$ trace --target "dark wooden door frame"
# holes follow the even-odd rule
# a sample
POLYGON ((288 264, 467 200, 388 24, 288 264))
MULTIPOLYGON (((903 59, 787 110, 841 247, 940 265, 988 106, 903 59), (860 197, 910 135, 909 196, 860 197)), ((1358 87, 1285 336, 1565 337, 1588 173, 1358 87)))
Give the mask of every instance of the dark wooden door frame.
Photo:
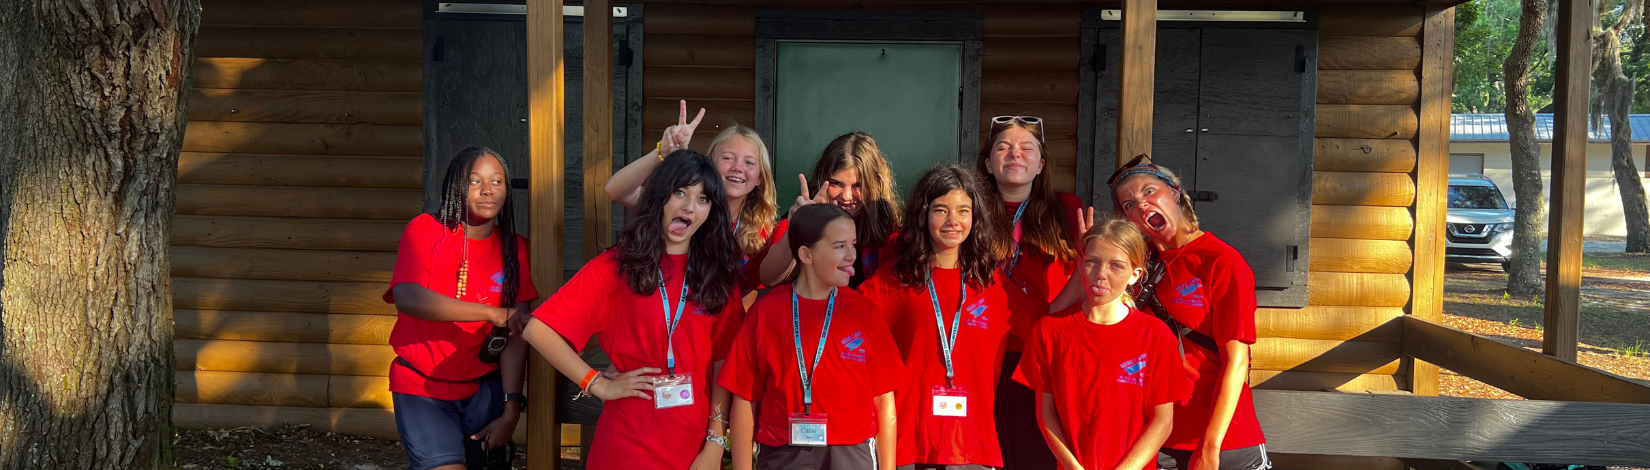
POLYGON ((778 44, 782 42, 884 43, 916 44, 952 44, 962 46, 962 86, 960 104, 958 163, 966 166, 972 163, 971 155, 978 149, 980 122, 980 93, 982 68, 983 16, 980 12, 822 11, 757 10, 756 15, 755 38, 755 128, 772 148, 777 148, 775 94, 777 90, 777 62, 778 44))

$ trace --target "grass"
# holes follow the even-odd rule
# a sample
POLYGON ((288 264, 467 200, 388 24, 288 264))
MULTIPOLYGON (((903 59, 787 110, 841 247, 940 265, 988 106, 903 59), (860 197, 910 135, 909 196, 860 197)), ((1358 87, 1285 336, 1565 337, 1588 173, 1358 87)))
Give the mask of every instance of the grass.
POLYGON ((1650 346, 1647 346, 1643 340, 1639 340, 1630 345, 1622 344, 1615 348, 1622 355, 1628 357, 1650 357, 1650 346))
POLYGON ((1586 253, 1583 257, 1583 268, 1616 271, 1627 271, 1650 275, 1650 254, 1642 253, 1594 253, 1586 253))
MULTIPOLYGON (((1585 280, 1581 301, 1581 342, 1628 357, 1650 357, 1650 310, 1643 307, 1650 302, 1650 283, 1623 279, 1593 278, 1585 280)), ((1512 295, 1506 292, 1506 274, 1498 271, 1460 267, 1452 269, 1446 276, 1445 311, 1452 314, 1498 323, 1511 327, 1544 333, 1544 300, 1541 295, 1512 295)), ((1650 255, 1624 254, 1611 253, 1596 257, 1589 253, 1592 262, 1641 275, 1650 275, 1650 255)), ((1584 271, 1597 271, 1611 268, 1588 267, 1584 271)))

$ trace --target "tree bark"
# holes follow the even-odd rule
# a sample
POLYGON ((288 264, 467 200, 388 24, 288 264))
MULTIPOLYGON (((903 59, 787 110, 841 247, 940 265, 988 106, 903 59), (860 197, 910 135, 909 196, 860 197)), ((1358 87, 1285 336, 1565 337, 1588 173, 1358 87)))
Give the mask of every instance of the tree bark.
POLYGON ((0 4, 0 469, 172 468, 173 332, 168 252, 179 153, 187 118, 186 108, 200 8, 198 0, 46 0, 0 4))
POLYGON ((1621 59, 1621 39, 1632 22, 1640 20, 1639 12, 1643 7, 1643 0, 1630 0, 1623 5, 1622 16, 1610 27, 1594 30, 1594 68, 1593 79, 1598 91, 1593 120, 1596 127, 1600 112, 1607 113, 1611 127, 1611 166, 1622 205, 1627 234, 1624 252, 1635 253, 1650 253, 1650 209, 1647 205, 1645 186, 1632 158, 1630 115, 1635 93, 1635 84, 1625 76, 1621 59))
POLYGON ((1512 179, 1516 203, 1511 262, 1508 271, 1508 292, 1515 294, 1537 294, 1543 292, 1543 281, 1540 269, 1541 242, 1545 234, 1546 204, 1543 194, 1543 182, 1540 164, 1540 149, 1535 132, 1535 117, 1529 102, 1530 67, 1546 21, 1548 10, 1548 0, 1522 0, 1518 32, 1514 44, 1503 66, 1503 73, 1506 78, 1506 117, 1511 151, 1512 179))

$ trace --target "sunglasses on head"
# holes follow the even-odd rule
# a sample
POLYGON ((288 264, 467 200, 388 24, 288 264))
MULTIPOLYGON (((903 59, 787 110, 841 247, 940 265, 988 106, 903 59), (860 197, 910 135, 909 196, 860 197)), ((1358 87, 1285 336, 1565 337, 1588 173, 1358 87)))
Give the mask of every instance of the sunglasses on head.
POLYGON ((1119 167, 1107 181, 1107 186, 1115 186, 1118 180, 1126 174, 1140 173, 1137 171, 1129 171, 1143 167, 1155 170, 1155 168, 1150 157, 1146 154, 1140 154, 1119 167))
POLYGON ((992 122, 995 124, 1006 124, 1017 120, 1026 124, 1037 125, 1041 125, 1043 120, 1041 118, 1033 116, 1008 115, 992 117, 992 122))

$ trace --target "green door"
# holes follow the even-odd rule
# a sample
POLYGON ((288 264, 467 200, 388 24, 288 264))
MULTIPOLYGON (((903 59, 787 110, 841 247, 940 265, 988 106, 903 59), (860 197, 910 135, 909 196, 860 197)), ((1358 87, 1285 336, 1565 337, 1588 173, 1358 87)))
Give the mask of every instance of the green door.
POLYGON ((934 165, 958 162, 959 151, 963 45, 950 44, 889 44, 781 42, 777 45, 774 161, 778 201, 782 211, 792 203, 799 192, 797 175, 810 173, 823 147, 839 135, 859 130, 875 137, 895 176, 901 200, 908 199, 910 187, 920 173, 934 165))

